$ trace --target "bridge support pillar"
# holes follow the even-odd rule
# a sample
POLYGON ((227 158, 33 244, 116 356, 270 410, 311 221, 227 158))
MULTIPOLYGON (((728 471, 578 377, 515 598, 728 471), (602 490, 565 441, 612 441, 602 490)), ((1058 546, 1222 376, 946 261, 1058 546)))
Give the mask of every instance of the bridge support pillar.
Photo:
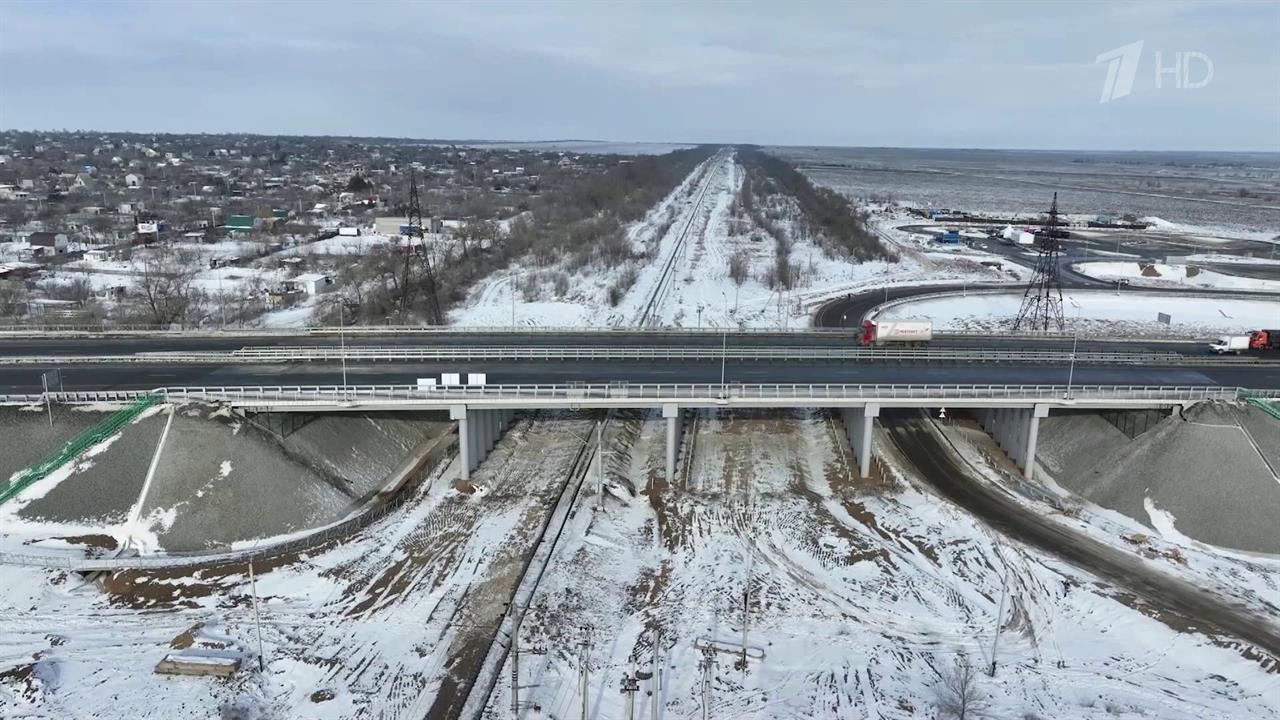
POLYGON ((466 480, 470 478, 471 462, 474 455, 472 433, 466 407, 465 405, 450 406, 450 419, 457 422, 458 430, 458 440, 460 475, 460 480, 466 480))
POLYGON ((680 443, 681 419, 681 414, 679 406, 675 404, 664 404, 662 410, 663 416, 666 420, 666 477, 668 484, 674 483, 676 474, 677 457, 680 443))
POLYGON ((1031 479, 1034 473, 1036 444, 1037 446, 1039 419, 1048 416, 1049 405, 1039 404, 1031 408, 999 408, 977 411, 975 415, 979 422, 998 445, 1023 472, 1025 478, 1031 479))
POLYGON ((859 464, 860 477, 865 478, 869 476, 872 451, 872 443, 874 419, 879 413, 879 404, 868 404, 860 407, 845 408, 841 410, 850 446, 859 464))
POLYGON ((1023 462, 1024 479, 1033 480, 1035 465, 1036 449, 1038 438, 1039 419, 1049 416, 1049 405, 1037 404, 1029 414, 1023 462))
POLYGON ((514 410, 481 410, 470 408, 464 405, 450 406, 450 418, 458 422, 458 436, 460 479, 469 480, 471 474, 489 454, 502 434, 510 425, 514 417, 514 410))

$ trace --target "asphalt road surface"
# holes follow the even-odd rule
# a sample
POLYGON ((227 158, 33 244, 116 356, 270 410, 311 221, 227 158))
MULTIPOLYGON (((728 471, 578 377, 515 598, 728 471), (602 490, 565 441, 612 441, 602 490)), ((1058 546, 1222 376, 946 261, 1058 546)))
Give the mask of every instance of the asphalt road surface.
MULTIPOLYGON (((504 361, 465 363, 405 362, 348 363, 346 376, 348 385, 415 385, 417 378, 438 377, 445 372, 485 372, 488 384, 548 384, 629 382, 635 384, 721 383, 721 364, 718 360, 684 361, 504 361)), ((810 361, 733 361, 724 365, 724 381, 754 384, 1066 384, 1071 371, 1066 365, 968 364, 925 362, 810 361)), ((329 362, 239 365, 182 365, 159 362, 152 364, 100 365, 75 365, 61 368, 65 390, 149 389, 164 386, 252 386, 341 385, 343 378, 341 363, 329 362)), ((1280 388, 1280 366, 1194 368, 1127 366, 1089 366, 1077 364, 1072 379, 1076 385, 1145 385, 1238 386, 1259 389, 1280 388)), ((41 366, 11 366, 0 368, 0 393, 33 393, 41 390, 41 366)))

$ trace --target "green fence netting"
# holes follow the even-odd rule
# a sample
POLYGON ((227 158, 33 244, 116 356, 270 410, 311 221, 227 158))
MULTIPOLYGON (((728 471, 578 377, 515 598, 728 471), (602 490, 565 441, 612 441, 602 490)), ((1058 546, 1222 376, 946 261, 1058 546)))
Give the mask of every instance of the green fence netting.
POLYGON ((77 457, 95 445, 112 436, 158 400, 156 395, 148 394, 141 397, 128 406, 112 414, 99 423, 83 431, 58 450, 45 458, 39 463, 23 471, 6 487, 0 490, 0 503, 5 502, 21 492, 32 483, 43 478, 77 457))
POLYGON ((1263 397, 1259 394, 1250 393, 1246 391, 1241 394, 1242 398, 1251 404, 1261 409, 1280 421, 1280 402, 1274 399, 1263 397))

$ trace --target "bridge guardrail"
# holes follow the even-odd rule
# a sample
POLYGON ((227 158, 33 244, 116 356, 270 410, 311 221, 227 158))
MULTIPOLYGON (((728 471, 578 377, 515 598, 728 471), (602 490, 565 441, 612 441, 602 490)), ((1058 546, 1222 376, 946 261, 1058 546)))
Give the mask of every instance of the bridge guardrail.
POLYGON ((1016 363, 1068 364, 1072 361, 1089 365, 1239 366, 1280 364, 1280 360, 1248 356, 1186 355, 1170 352, 1138 352, 1035 350, 1000 350, 933 348, 785 346, 711 347, 681 346, 458 346, 444 347, 360 346, 343 348, 327 346, 248 347, 229 352, 193 351, 168 351, 113 355, 35 355, 0 357, 0 364, 54 366, 85 364, 140 364, 160 362, 190 364, 237 364, 350 361, 375 362, 420 361, 543 361, 684 360, 814 361, 1016 363))
MULTIPOLYGON (((1280 398, 1280 390, 1257 390, 1233 386, 1050 385, 904 384, 743 384, 739 383, 663 384, 610 383, 606 384, 448 386, 422 389, 414 385, 306 386, 216 386, 164 387, 148 390, 120 390, 51 392, 46 396, 53 401, 71 403, 127 402, 153 392, 172 402, 312 403, 336 406, 371 401, 444 404, 481 400, 500 401, 555 400, 567 402, 593 400, 646 400, 661 401, 742 399, 749 400, 851 400, 882 401, 905 400, 1007 400, 1012 402, 1138 400, 1168 402, 1192 402, 1202 400, 1237 400, 1248 398, 1280 398)), ((44 402, 45 393, 0 395, 0 402, 15 403, 44 402)))

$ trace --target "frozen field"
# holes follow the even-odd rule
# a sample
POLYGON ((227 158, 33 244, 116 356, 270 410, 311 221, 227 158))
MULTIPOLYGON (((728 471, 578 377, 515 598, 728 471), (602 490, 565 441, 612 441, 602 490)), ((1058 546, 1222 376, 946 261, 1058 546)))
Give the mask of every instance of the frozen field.
POLYGON ((1059 193, 1059 205, 1065 212, 1093 216, 1153 216, 1176 224, 1211 228, 1229 235, 1275 237, 1280 231, 1280 157, 1273 153, 1119 153, 1047 151, 872 148, 783 148, 770 150, 798 164, 814 181, 858 198, 886 197, 924 207, 955 208, 987 213, 1007 212, 1034 213, 1046 211, 1054 190, 1059 193), (1252 190, 1258 197, 1238 198, 1239 189, 1252 190))
MULTIPOLYGON (((1205 336, 1221 333, 1238 333, 1275 324, 1280 318, 1280 304, 1272 300, 1240 299, 1127 292, 1116 293, 1104 291, 1068 291, 1063 293, 1063 308, 1067 332, 1078 329, 1084 334, 1124 335, 1129 333, 1144 334, 1205 336), (1172 316, 1169 326, 1157 322, 1157 314, 1163 312, 1172 316)), ((932 319, 939 330, 974 331, 1009 330, 1022 302, 1022 293, 971 293, 966 296, 954 295, 906 302, 887 307, 876 316, 883 319, 932 319)))
POLYGON ((1271 280, 1230 275, 1185 265, 1171 265, 1147 262, 1089 262, 1073 264, 1073 269, 1087 276, 1108 281, 1127 280, 1134 285, 1163 288, 1201 288, 1280 292, 1280 280, 1271 280))

